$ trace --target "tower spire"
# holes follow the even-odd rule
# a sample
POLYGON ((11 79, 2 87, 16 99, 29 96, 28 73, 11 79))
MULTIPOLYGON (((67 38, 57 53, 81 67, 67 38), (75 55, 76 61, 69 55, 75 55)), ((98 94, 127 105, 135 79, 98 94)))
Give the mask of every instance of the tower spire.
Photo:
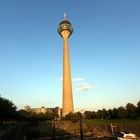
POLYGON ((67 16, 65 12, 64 13, 64 21, 68 20, 67 19, 67 16))

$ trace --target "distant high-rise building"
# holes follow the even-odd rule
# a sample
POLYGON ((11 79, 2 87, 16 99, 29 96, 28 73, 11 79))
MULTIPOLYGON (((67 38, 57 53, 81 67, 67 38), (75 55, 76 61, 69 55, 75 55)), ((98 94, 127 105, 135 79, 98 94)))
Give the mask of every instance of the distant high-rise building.
POLYGON ((70 68, 70 61, 69 52, 68 43, 68 39, 72 33, 73 31, 72 25, 71 24, 67 19, 65 13, 64 15, 64 20, 60 22, 58 29, 58 32, 63 39, 64 43, 64 50, 63 54, 64 52, 63 61, 63 95, 62 112, 62 116, 64 116, 69 113, 72 112, 74 112, 73 102, 72 89, 71 75, 70 68))

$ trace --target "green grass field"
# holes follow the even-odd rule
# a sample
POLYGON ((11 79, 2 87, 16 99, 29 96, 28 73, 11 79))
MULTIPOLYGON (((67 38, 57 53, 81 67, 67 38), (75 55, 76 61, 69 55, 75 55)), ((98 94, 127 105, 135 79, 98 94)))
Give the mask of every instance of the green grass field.
POLYGON ((110 124, 117 125, 125 125, 123 124, 132 125, 139 125, 140 127, 140 120, 130 120, 126 119, 122 120, 124 119, 116 120, 98 120, 94 119, 96 120, 84 120, 83 122, 88 125, 105 125, 109 124, 110 126, 110 124))

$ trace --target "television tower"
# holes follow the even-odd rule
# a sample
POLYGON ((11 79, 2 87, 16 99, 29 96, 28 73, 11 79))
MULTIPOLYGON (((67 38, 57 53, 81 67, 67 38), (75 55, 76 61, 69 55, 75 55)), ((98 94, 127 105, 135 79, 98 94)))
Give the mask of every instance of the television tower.
POLYGON ((58 28, 58 32, 63 39, 64 43, 63 60, 63 95, 62 112, 62 116, 64 116, 69 113, 71 112, 73 113, 74 111, 73 104, 72 87, 71 77, 70 66, 69 50, 68 45, 68 39, 72 33, 73 31, 72 25, 71 24, 67 19, 65 12, 64 15, 64 20, 60 22, 58 28))

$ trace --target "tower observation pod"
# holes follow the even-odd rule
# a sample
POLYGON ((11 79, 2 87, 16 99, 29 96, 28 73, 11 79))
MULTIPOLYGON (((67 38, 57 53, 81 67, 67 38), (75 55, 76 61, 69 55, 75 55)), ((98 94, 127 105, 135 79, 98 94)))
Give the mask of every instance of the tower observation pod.
POLYGON ((58 32, 63 39, 64 44, 63 57, 63 94, 62 111, 62 116, 64 116, 71 112, 73 113, 74 111, 73 104, 72 87, 71 77, 70 64, 69 50, 68 45, 68 39, 72 33, 73 31, 72 25, 71 24, 67 19, 65 13, 64 16, 64 20, 60 22, 59 26, 58 27, 58 32))

